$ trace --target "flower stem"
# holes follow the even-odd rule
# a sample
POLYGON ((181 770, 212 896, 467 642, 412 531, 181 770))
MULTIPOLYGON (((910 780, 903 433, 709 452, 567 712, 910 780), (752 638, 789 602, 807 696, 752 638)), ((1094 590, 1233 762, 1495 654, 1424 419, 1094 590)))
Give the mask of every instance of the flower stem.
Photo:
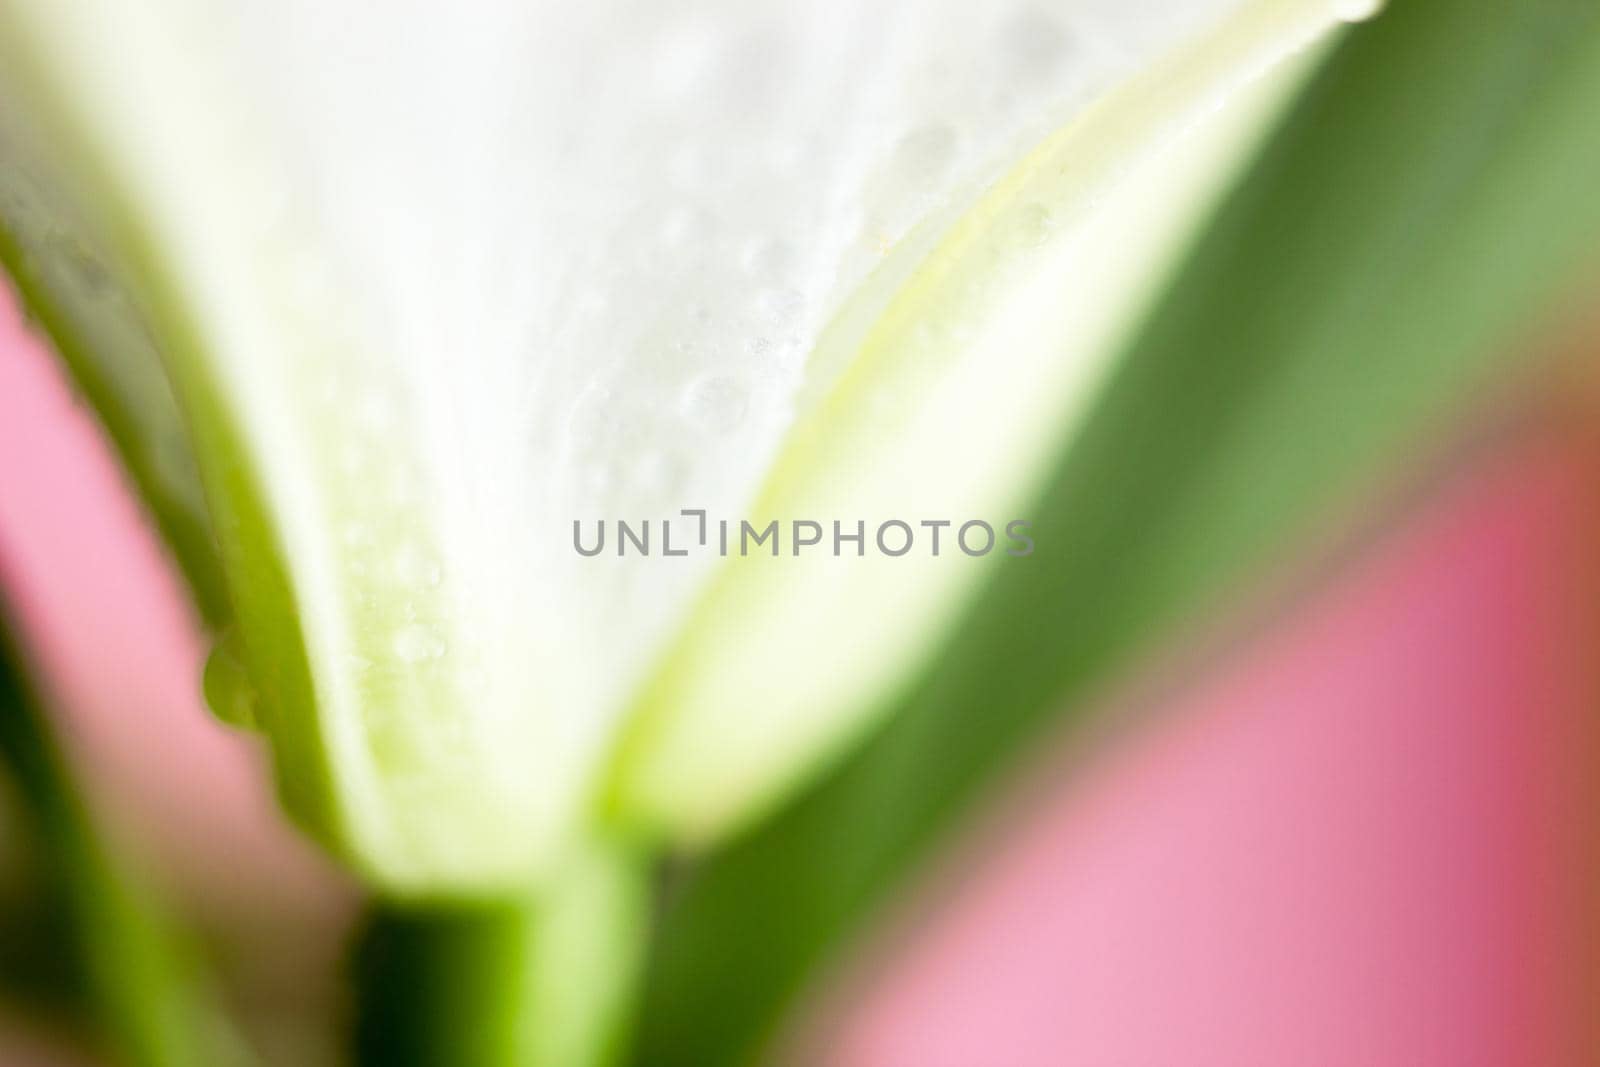
POLYGON ((358 1002, 355 1063, 364 1067, 602 1067, 615 1063, 625 1042, 647 926, 648 893, 639 856, 593 843, 567 862, 552 883, 530 895, 443 902, 379 902, 359 942, 355 962, 358 1002))

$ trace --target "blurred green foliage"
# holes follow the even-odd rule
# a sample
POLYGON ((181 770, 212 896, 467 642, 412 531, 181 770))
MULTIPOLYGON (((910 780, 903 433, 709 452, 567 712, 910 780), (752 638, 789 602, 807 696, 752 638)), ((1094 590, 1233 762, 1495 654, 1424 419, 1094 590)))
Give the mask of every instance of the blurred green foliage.
POLYGON ((14 858, 20 861, 18 896, 0 919, 0 973, 7 995, 29 1005, 30 1014, 52 1016, 88 1035, 106 1062, 124 1067, 220 1067, 248 1062, 204 990, 188 950, 97 832, 55 740, 40 692, 25 672, 25 660, 0 609, 0 771, 11 787, 9 828, 25 840, 14 858))

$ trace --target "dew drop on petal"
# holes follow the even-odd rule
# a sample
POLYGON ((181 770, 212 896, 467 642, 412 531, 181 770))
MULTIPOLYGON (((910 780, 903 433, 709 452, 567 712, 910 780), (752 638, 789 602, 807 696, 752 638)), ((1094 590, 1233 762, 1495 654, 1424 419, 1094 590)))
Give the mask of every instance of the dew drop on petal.
POLYGON ((1015 77, 1029 79, 1045 77, 1061 65, 1071 51, 1069 34, 1050 14, 1030 6, 1013 14, 1001 30, 1001 43, 1008 68, 1015 77))
POLYGON ((743 383, 734 377, 722 375, 707 375, 692 382, 684 392, 681 405, 684 415, 695 424, 707 430, 718 433, 730 432, 744 422, 748 409, 748 393, 743 383))
POLYGON ((393 653, 403 662, 415 664, 438 659, 445 654, 445 641, 428 626, 422 623, 411 623, 402 627, 395 633, 392 644, 393 653))
POLYGON ((792 274, 796 258, 793 248, 780 239, 761 238, 751 242, 745 249, 742 259, 744 268, 752 277, 773 282, 781 282, 792 274))
POLYGON ((207 706, 220 721, 239 728, 254 728, 256 724, 255 710, 259 698, 244 665, 242 645, 235 630, 230 629, 216 644, 207 658, 203 671, 202 688, 207 706))
POLYGON ((414 543, 406 543, 395 552, 391 562, 393 575, 398 582, 410 586, 435 587, 441 582, 442 573, 440 565, 426 550, 414 543))
POLYGON ((918 186, 935 181, 947 170, 956 153, 958 136, 951 127, 940 122, 921 127, 909 133, 900 141, 895 150, 894 168, 902 183, 918 186))
POLYGON ((1015 231, 1018 243, 1025 247, 1038 247, 1044 245, 1051 237, 1054 227, 1054 220, 1048 208, 1041 204, 1031 203, 1021 208, 1015 224, 1015 231))
POLYGON ((770 321, 778 323, 789 323, 799 318, 804 308, 804 296, 796 290, 781 288, 775 288, 764 291, 759 298, 760 307, 770 321))

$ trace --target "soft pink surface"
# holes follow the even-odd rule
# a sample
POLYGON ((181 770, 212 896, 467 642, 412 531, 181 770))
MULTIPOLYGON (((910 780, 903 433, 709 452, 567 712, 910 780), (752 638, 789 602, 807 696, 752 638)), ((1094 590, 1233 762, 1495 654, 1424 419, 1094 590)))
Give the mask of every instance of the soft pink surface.
MULTIPOLYGON (((1326 592, 1106 752, 1090 774, 1061 779, 1031 818, 1014 821, 936 918, 888 955, 875 985, 836 1033, 829 1067, 1205 1067, 1558 1065, 1588 1061, 1594 942, 1587 916, 1592 901, 1595 654, 1597 468, 1591 442, 1551 430, 1476 466, 1326 592)), ((199 899, 227 898, 238 909, 322 915, 345 889, 278 819, 251 745, 213 724, 198 705, 195 681, 202 650, 166 570, 82 413, 7 305, 0 301, 0 549, 66 706, 73 749, 94 766, 96 793, 170 881, 199 899)))
POLYGON ((262 780, 262 758, 251 741, 216 724, 201 705, 197 683, 205 652, 178 587, 100 440, 98 428, 61 379, 53 360, 27 331, 8 294, 0 289, 0 569, 26 617, 27 637, 46 665, 74 752, 96 768, 89 784, 110 818, 146 845, 155 864, 202 894, 261 899, 292 908, 323 898, 330 883, 319 858, 284 825, 262 780))
POLYGON ((1471 470, 1303 610, 1177 701, 1090 774, 1054 788, 1049 805, 1006 835, 940 914, 895 953, 837 1039, 829 1067, 1155 1067, 1359 1067, 1552 1067, 1593 1062, 1595 802, 1597 674, 1596 508, 1600 487, 1592 437, 1548 431, 1471 470))

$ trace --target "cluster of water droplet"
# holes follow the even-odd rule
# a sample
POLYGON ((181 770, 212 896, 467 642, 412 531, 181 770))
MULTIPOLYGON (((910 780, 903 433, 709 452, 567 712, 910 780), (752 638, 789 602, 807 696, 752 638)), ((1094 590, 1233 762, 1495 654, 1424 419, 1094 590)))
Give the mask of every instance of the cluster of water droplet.
MULTIPOLYGON (((593 260, 560 342, 577 369, 557 378, 571 395, 558 448, 568 468, 562 500, 584 513, 631 514, 683 505, 686 490, 699 505, 737 504, 790 420, 801 388, 823 393, 807 360, 833 315, 920 223, 929 242, 1040 130, 1059 120, 1102 65, 1068 20, 1045 5, 1003 10, 949 2, 934 14, 890 5, 868 12, 846 4, 810 19, 800 10, 753 4, 747 17, 665 16, 634 53, 622 48, 618 61, 651 73, 620 125, 606 133, 573 133, 569 140, 596 153, 566 165, 586 182, 602 169, 630 177, 617 183, 590 239, 606 254, 593 260)), ((1022 241, 1043 241, 1051 221, 1043 209, 1023 221, 1022 241)), ((547 449, 549 438, 536 432, 534 448, 547 449)))
MULTIPOLYGON (((664 516, 692 506, 736 518, 757 488, 786 432, 856 356, 855 319, 870 320, 957 220, 1045 133, 1061 124, 1149 33, 1110 0, 992 5, 953 0, 635 6, 624 28, 600 6, 483 5, 444 23, 395 17, 353 42, 309 0, 288 0, 289 15, 262 6, 254 34, 301 33, 273 47, 304 58, 301 76, 277 86, 291 111, 315 117, 283 129, 309 174, 270 175, 265 184, 294 189, 276 226, 290 238, 267 254, 284 315, 326 344, 297 356, 314 400, 302 431, 333 472, 316 492, 339 533, 332 560, 355 605, 350 626, 375 745, 450 672, 470 674, 473 644, 513 611, 553 619, 539 634, 541 666, 569 676, 575 702, 619 699, 692 596, 702 563, 578 561, 567 547, 571 521, 664 516), (347 48, 391 62, 400 75, 385 82, 317 58, 347 48)), ((1046 245, 1060 224, 1043 202, 1006 215, 1005 255, 1046 245)), ((955 318, 928 324, 927 352, 948 352, 962 326, 955 318)))

